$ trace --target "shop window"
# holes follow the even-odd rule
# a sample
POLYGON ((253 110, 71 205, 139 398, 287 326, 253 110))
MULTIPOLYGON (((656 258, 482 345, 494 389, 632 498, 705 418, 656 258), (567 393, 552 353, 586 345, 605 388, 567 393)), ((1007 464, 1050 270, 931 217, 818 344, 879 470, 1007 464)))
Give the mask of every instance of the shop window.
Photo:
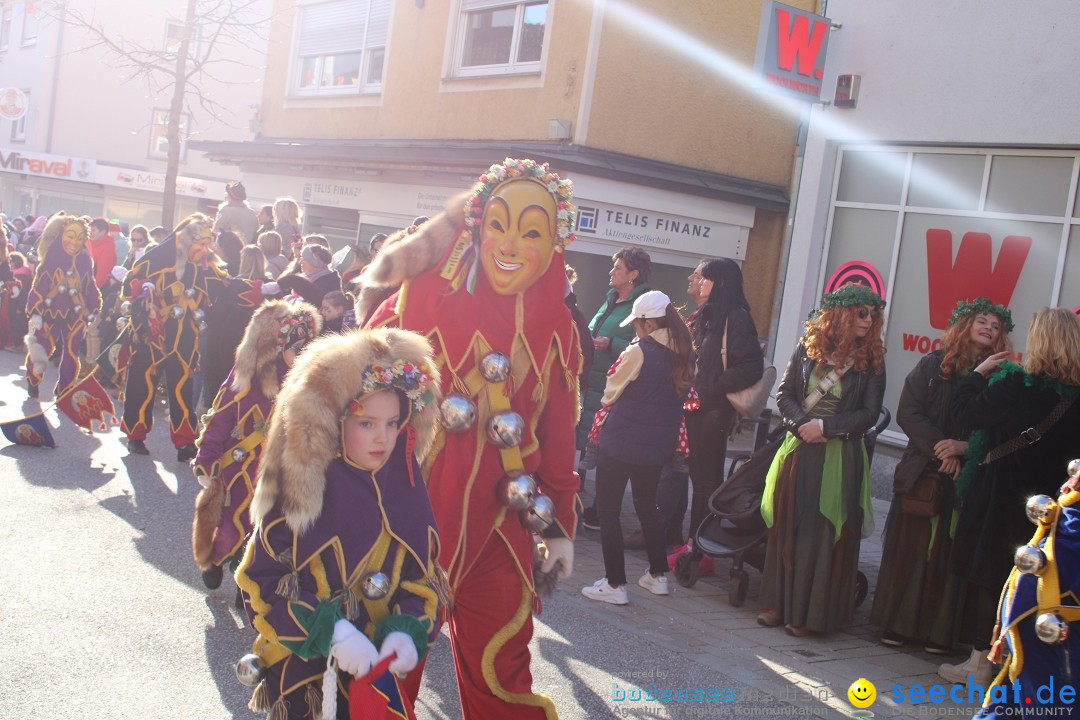
POLYGON ((516 2, 512 0, 461 0, 461 13, 456 51, 455 74, 462 76, 479 76, 539 72, 549 8, 549 2, 516 2))
POLYGON ((296 72, 294 90, 300 95, 331 95, 381 92, 391 4, 391 0, 332 0, 301 6, 299 13, 299 27, 295 63, 296 72))
MULTIPOLYGON (((149 153, 150 157, 163 159, 167 158, 169 146, 167 135, 167 131, 169 116, 169 110, 155 109, 152 116, 149 153)), ((180 155, 182 161, 186 153, 186 141, 189 124, 189 117, 181 114, 179 130, 181 141, 180 155)))
POLYGON ((12 30, 13 11, 10 5, 4 3, 0 12, 0 52, 7 51, 9 48, 12 30))
POLYGON ((992 160, 985 210, 992 212, 1001 212, 1034 215, 1062 216, 1065 212, 1073 163, 1073 158, 996 155, 992 160))
POLYGON ((836 200, 844 202, 897 205, 900 201, 907 159, 907 153, 866 151, 845 151, 842 158, 842 164, 836 200))
POLYGON ((1080 306, 1080 225, 1075 225, 1070 228, 1070 236, 1068 242, 1064 271, 1062 277, 1062 285, 1058 305, 1072 309, 1080 306))
POLYGON ((979 203, 986 161, 986 155, 980 154, 914 153, 907 202, 908 206, 965 210, 977 210, 979 203))
POLYGON ((31 46, 36 44, 38 35, 39 15, 35 6, 28 2, 24 7, 22 22, 21 43, 22 47, 31 46))
POLYGON ((26 102, 26 111, 17 120, 13 120, 11 125, 10 140, 13 142, 22 143, 26 141, 27 137, 27 127, 29 115, 30 99, 30 90, 23 90, 26 102))

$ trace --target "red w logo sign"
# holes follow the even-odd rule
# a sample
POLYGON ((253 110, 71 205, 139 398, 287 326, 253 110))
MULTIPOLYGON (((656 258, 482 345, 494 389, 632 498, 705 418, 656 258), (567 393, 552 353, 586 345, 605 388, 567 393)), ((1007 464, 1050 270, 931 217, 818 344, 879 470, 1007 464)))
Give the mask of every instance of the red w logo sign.
POLYGON ((1032 243, 1032 237, 1011 235, 1004 238, 995 264, 993 260, 991 237, 988 233, 968 232, 964 234, 954 262, 952 232, 942 229, 927 229, 926 236, 930 324, 937 329, 944 330, 957 302, 981 296, 1008 307, 1032 243))
POLYGON ((776 11, 777 15, 777 63, 782 70, 791 71, 798 59, 798 74, 820 80, 823 74, 823 68, 818 67, 818 56, 829 27, 827 21, 815 20, 811 31, 811 18, 804 14, 796 14, 792 24, 790 11, 779 6, 776 11))

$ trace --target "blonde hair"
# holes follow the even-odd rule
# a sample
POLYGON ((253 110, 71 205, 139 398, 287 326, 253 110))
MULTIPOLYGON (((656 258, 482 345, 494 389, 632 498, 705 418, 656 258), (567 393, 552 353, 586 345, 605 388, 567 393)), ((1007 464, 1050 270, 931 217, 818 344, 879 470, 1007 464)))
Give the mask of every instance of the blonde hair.
POLYGON ((262 249, 267 259, 273 258, 281 255, 282 247, 282 239, 279 233, 272 231, 267 231, 260 234, 257 239, 257 246, 262 249))
POLYGON ((1067 308, 1043 308, 1032 318, 1028 333, 1024 364, 1024 368, 1030 375, 1045 375, 1069 386, 1080 386, 1080 318, 1067 308))
POLYGON ((266 260, 261 249, 255 245, 250 244, 243 247, 240 253, 240 258, 238 276, 249 280, 264 280, 266 276, 266 260))
POLYGON ((272 212, 275 223, 285 221, 298 228, 301 226, 300 217, 300 209, 298 203, 290 197, 278 198, 274 203, 272 212))

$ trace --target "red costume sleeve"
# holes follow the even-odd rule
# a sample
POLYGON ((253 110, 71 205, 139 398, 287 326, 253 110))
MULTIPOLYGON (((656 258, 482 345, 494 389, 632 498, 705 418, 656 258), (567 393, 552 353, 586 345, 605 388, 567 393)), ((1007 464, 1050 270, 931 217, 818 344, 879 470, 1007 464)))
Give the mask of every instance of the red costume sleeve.
MULTIPOLYGON (((564 373, 557 360, 552 366, 547 401, 536 429, 536 435, 541 452, 538 474, 542 492, 549 495, 556 505, 556 521, 566 537, 574 539, 577 524, 576 519, 575 500, 579 487, 579 479, 574 467, 575 428, 578 411, 578 383, 576 373, 577 368, 571 368, 569 375, 564 373)), ((545 534, 559 536, 554 524, 545 534)))

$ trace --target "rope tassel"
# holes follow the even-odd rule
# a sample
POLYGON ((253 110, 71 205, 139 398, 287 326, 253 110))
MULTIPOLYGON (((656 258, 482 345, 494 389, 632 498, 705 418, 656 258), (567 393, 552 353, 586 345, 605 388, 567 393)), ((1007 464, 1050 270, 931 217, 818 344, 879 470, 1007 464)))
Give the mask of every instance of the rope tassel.
POLYGON ((327 661, 326 669, 323 675, 322 690, 321 716, 322 720, 336 720, 337 714, 337 673, 336 662, 332 656, 327 661))

